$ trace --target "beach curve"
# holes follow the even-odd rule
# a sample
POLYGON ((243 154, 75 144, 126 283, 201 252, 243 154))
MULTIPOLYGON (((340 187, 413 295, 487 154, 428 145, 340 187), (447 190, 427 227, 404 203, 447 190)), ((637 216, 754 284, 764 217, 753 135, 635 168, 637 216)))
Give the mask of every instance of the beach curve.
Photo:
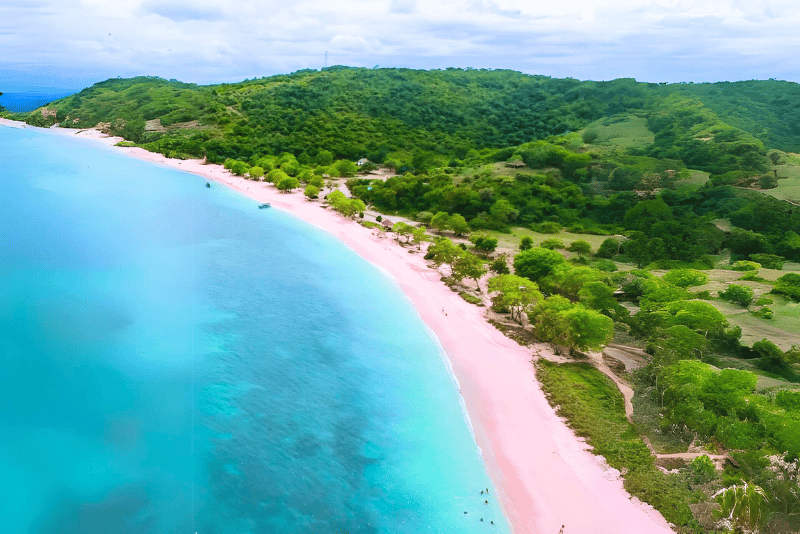
MULTIPOLYGON (((224 185, 260 203, 265 202, 329 233, 395 280, 441 345, 458 385, 474 435, 513 532, 520 534, 556 534, 563 528, 563 534, 656 534, 673 532, 659 512, 627 495, 619 473, 589 451, 587 445, 571 431, 548 403, 535 378, 531 351, 508 338, 486 321, 480 308, 468 303, 442 283, 437 272, 429 268, 420 254, 415 254, 351 220, 346 219, 297 193, 281 194, 271 185, 234 176, 219 165, 207 165, 199 160, 176 160, 135 147, 115 147, 121 138, 109 137, 96 130, 75 130, 52 128, 57 134, 94 140, 132 157, 195 174, 224 185)), ((15 127, 30 126, 0 118, 0 125, 15 127)))

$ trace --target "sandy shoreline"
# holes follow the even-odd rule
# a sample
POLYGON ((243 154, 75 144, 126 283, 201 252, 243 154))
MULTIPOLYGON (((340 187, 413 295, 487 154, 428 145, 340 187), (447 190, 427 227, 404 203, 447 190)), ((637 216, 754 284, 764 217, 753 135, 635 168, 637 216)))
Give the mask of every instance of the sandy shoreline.
MULTIPOLYGON (((481 309, 468 303, 442 283, 437 272, 428 268, 420 254, 412 254, 389 239, 377 237, 374 232, 306 200, 301 193, 281 194, 270 184, 249 181, 232 175, 218 165, 205 165, 197 160, 184 161, 174 160, 136 148, 114 147, 118 151, 143 160, 196 174, 229 187, 259 202, 266 202, 328 232, 392 277, 412 303, 424 322, 434 333, 443 347, 459 385, 475 436, 514 533, 557 534, 564 524, 563 534, 640 534, 672 532, 663 518, 650 507, 631 499, 622 486, 618 473, 589 451, 549 406, 534 376, 531 351, 504 336, 484 319, 481 309)), ((108 137, 95 130, 50 129, 59 134, 90 139, 112 146, 122 139, 108 137)), ((0 125, 12 127, 29 127, 1 118, 0 125)))

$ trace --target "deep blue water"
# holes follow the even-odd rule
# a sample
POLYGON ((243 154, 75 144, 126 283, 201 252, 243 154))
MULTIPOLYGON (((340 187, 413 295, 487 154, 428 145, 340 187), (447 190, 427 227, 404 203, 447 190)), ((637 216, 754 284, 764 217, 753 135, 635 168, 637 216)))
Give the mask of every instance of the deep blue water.
POLYGON ((332 237, 276 210, 257 210, 255 203, 193 175, 149 165, 87 142, 43 131, 0 128, 0 523, 2 532, 43 534, 76 533, 460 533, 509 532, 492 490, 488 505, 478 491, 491 485, 439 348, 396 285, 332 237))
POLYGON ((10 111, 19 112, 28 112, 47 104, 53 101, 75 93, 71 91, 51 92, 31 91, 19 93, 7 92, 0 95, 0 105, 10 111))

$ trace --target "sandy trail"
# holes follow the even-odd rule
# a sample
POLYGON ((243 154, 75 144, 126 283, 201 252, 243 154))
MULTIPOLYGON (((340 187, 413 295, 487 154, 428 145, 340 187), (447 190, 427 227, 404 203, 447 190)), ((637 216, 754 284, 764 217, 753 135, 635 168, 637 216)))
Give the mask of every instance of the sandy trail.
MULTIPOLYGON (((379 234, 305 199, 301 193, 281 194, 273 186, 233 176, 218 165, 206 165, 201 161, 171 160, 138 148, 115 147, 118 151, 140 159, 193 173, 236 190, 258 202, 266 202, 330 233, 393 278, 442 345, 459 386, 474 433, 504 510, 515 533, 556 534, 563 527, 563 534, 663 534, 672 532, 663 517, 651 508, 630 497, 624 489, 618 472, 587 450, 586 444, 575 436, 549 405, 535 378, 531 351, 506 337, 486 321, 481 308, 467 303, 442 283, 437 272, 428 267, 421 254, 414 254, 379 234)), ((80 131, 52 129, 59 134, 93 139, 110 147, 121 139, 107 137, 93 130, 80 131)))

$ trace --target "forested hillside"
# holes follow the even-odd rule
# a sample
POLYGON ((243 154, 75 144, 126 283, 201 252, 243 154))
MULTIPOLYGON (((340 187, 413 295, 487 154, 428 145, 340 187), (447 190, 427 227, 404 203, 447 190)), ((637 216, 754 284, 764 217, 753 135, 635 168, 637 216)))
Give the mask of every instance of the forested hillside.
POLYGON ((401 222, 388 225, 403 245, 433 240, 425 257, 437 266, 448 265, 446 280, 470 302, 485 303, 479 281, 490 269, 498 275, 488 281, 493 310, 527 326, 533 338, 573 350, 597 349, 618 338, 644 350, 635 370, 623 363, 620 374, 636 388, 636 410, 627 420, 615 387, 589 366, 540 365, 539 376, 554 405, 610 464, 626 472, 626 489, 660 510, 681 532, 797 532, 800 527, 800 337, 800 154, 800 85, 772 80, 707 84, 647 84, 628 79, 600 82, 532 76, 510 71, 446 69, 436 70, 332 68, 204 87, 156 78, 111 79, 25 115, 4 114, 41 126, 99 127, 146 149, 179 158, 204 158, 250 180, 271 182, 284 192, 303 186, 309 199, 325 196, 331 208, 353 218, 371 208, 373 220, 359 219, 367 227, 380 229, 385 214, 404 216, 416 226, 401 222), (691 449, 690 462, 670 456, 691 449), (460 281, 471 278, 472 295, 460 281))

